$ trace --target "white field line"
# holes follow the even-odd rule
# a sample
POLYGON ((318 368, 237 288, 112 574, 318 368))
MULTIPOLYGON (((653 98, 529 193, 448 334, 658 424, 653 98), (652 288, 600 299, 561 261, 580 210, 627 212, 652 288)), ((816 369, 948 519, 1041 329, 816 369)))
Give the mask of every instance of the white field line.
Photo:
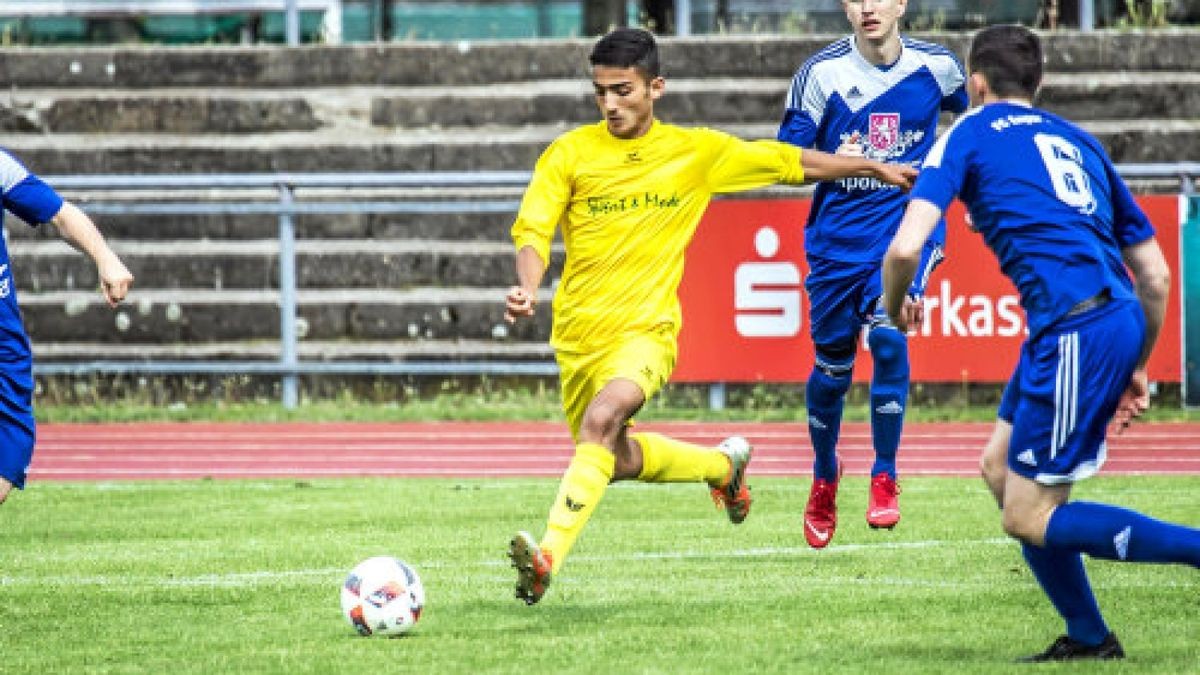
MULTIPOLYGON (((25 576, 0 576, 0 587, 29 587, 92 586, 107 588, 232 588, 277 584, 285 581, 306 580, 334 585, 349 570, 340 568, 317 568, 297 570, 264 570, 190 576, 109 575, 87 576, 49 575, 25 576)), ((583 555, 571 557, 573 564, 610 565, 614 563, 646 561, 711 560, 812 557, 863 554, 873 554, 878 551, 1001 546, 1016 546, 1011 540, 1002 537, 976 540, 935 540, 873 544, 835 545, 819 551, 806 547, 764 547, 726 551, 674 551, 637 553, 622 555, 583 555)), ((849 585, 889 587, 902 586, 926 588, 995 588, 993 581, 968 582, 914 578, 888 574, 876 578, 812 576, 802 581, 805 586, 830 586, 849 585)), ((413 563, 419 571, 442 569, 460 570, 475 568, 493 569, 507 567, 509 562, 500 559, 460 563, 425 561, 413 563)), ((1129 588, 1140 587, 1192 589, 1199 587, 1196 583, 1168 582, 1140 583, 1136 582, 1098 582, 1097 588, 1129 588)), ((509 577, 494 576, 488 579, 508 581, 509 577)))
MULTIPOLYGON (((0 586, 37 586, 82 585, 108 587, 150 586, 155 587, 232 587, 270 583, 299 578, 337 578, 347 573, 349 568, 318 568, 301 570, 264 570, 190 576, 108 575, 86 576, 57 575, 17 576, 0 575, 0 586)), ((610 563, 655 560, 740 559, 848 554, 885 550, 924 549, 944 547, 989 546, 1009 542, 1003 538, 955 541, 937 540, 891 543, 834 545, 821 551, 805 547, 763 547, 725 551, 678 551, 648 552, 619 555, 580 555, 571 557, 573 563, 610 563)), ((423 561, 411 563, 417 570, 508 567, 509 563, 501 558, 470 562, 423 561)))

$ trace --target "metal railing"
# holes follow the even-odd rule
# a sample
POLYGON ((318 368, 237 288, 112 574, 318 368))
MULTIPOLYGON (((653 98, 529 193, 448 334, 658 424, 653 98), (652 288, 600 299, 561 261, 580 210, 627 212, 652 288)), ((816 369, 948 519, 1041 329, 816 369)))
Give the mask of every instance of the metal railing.
MULTIPOLYGON (((275 201, 247 200, 212 201, 204 199, 153 201, 107 198, 84 202, 85 211, 97 215, 153 214, 158 215, 272 214, 278 216, 280 335, 280 356, 277 362, 249 361, 131 361, 101 360, 67 363, 35 363, 34 372, 39 375, 126 374, 239 374, 278 375, 281 379, 281 401, 287 409, 297 406, 299 375, 343 374, 400 375, 558 375, 557 365, 553 362, 437 361, 376 362, 372 361, 306 362, 298 359, 296 253, 296 216, 310 214, 395 214, 516 213, 520 199, 453 198, 434 200, 403 198, 360 200, 296 200, 296 189, 340 188, 357 190, 391 188, 524 188, 532 174, 524 171, 472 172, 208 174, 127 176, 119 175, 71 175, 42 177, 61 192, 119 191, 124 192, 270 189, 275 193, 275 201)), ((1118 165, 1119 173, 1128 178, 1178 178, 1183 193, 1192 193, 1196 179, 1200 177, 1200 162, 1118 165)), ((726 393, 722 383, 714 383, 710 390, 710 407, 723 408, 726 393)))
POLYGON ((248 200, 212 201, 202 199, 161 201, 103 199, 84 203, 86 211, 95 215, 147 215, 270 214, 278 216, 280 335, 280 357, 277 362, 237 361, 96 361, 73 363, 35 363, 36 375, 77 375, 89 373, 129 374, 257 374, 281 376, 281 399, 287 409, 298 404, 298 376, 312 374, 433 375, 482 374, 551 376, 558 373, 554 363, 458 362, 417 361, 394 363, 351 361, 328 363, 301 362, 298 357, 295 216, 311 214, 398 214, 507 213, 517 211, 519 199, 478 199, 418 200, 414 199, 306 201, 296 200, 296 189, 463 188, 524 188, 530 177, 530 172, 481 172, 298 174, 206 174, 134 176, 102 175, 44 176, 46 181, 63 192, 125 191, 192 191, 210 189, 237 190, 274 189, 275 201, 248 200))

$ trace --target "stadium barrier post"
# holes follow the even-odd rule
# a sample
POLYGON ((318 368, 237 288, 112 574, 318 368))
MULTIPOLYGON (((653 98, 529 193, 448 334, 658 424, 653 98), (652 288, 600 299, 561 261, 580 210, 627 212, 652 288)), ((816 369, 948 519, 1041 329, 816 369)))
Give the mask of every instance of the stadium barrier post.
POLYGON ((715 411, 724 410, 726 405, 726 386, 724 382, 715 382, 709 384, 709 409, 715 411))
POLYGON ((1095 28, 1095 4, 1094 0, 1080 0, 1079 9, 1080 30, 1083 32, 1092 32, 1095 28))
POLYGON ((293 188, 289 183, 281 181, 278 185, 280 207, 279 224, 280 346, 280 364, 284 370, 281 381, 281 394, 283 407, 288 410, 295 409, 298 403, 297 352, 297 311, 296 262, 293 188))
POLYGON ((674 0, 674 7, 676 35, 682 37, 690 36, 692 33, 692 4, 691 0, 674 0))

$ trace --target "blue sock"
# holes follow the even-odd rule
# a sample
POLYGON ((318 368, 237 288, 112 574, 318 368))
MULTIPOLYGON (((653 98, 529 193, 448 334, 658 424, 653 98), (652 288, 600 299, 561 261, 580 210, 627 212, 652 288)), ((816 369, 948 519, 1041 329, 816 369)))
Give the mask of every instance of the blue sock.
POLYGON ((806 402, 810 437, 814 451, 814 479, 836 481, 838 477, 836 450, 844 406, 844 398, 851 382, 851 369, 847 367, 843 370, 825 369, 818 365, 814 367, 806 386, 806 402))
POLYGON ((1022 552, 1037 581, 1056 609, 1066 622, 1067 634, 1073 639, 1087 645, 1099 645, 1109 633, 1109 629, 1101 615, 1084 568, 1081 554, 1076 551, 1039 547, 1022 542, 1022 552))
POLYGON ((1160 521, 1130 510, 1110 505, 1081 501, 1075 501, 1058 506, 1050 517, 1045 534, 1045 546, 1082 552, 1101 559, 1149 563, 1181 563, 1200 568, 1200 529, 1160 521))
POLYGON ((873 441, 876 457, 871 472, 872 476, 884 472, 896 479, 896 457, 904 421, 909 383, 909 366, 906 336, 891 326, 878 326, 871 329, 868 336, 868 342, 874 361, 874 374, 870 389, 871 423, 873 441))

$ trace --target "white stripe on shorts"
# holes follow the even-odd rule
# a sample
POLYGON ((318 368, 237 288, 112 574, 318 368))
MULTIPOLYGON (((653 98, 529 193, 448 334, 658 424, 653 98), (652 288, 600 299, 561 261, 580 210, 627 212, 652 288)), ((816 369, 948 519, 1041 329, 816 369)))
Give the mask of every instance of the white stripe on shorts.
POLYGON ((1059 335, 1059 358, 1055 388, 1055 413, 1053 423, 1052 443, 1049 456, 1054 459, 1058 450, 1064 446, 1068 437, 1073 431, 1076 425, 1078 394, 1078 350, 1079 340, 1078 331, 1059 335))

